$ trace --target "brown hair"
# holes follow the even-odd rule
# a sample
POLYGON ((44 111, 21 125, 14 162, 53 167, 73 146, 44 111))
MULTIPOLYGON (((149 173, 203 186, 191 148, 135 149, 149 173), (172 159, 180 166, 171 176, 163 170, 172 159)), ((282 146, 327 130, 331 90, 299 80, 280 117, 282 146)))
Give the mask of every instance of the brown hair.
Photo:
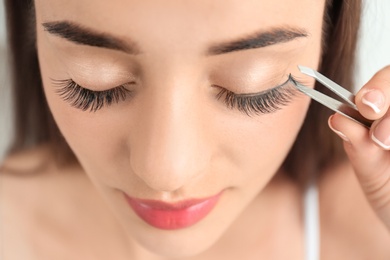
MULTIPOLYGON (((9 45, 11 55, 12 81, 15 116, 14 120, 15 138, 10 151, 14 152, 45 142, 50 142, 58 158, 63 162, 75 161, 76 159, 60 133, 49 110, 43 91, 37 54, 34 4, 32 0, 5 0, 9 45)), ((352 88, 352 73, 361 12, 361 1, 355 0, 326 0, 326 9, 324 17, 322 58, 319 71, 343 86, 352 88)), ((310 174, 318 173, 331 163, 345 158, 339 139, 327 128, 327 120, 332 112, 316 102, 312 102, 302 128, 298 135, 297 139, 283 165, 284 168, 292 178, 302 183, 310 174)), ((329 92, 320 85, 315 86, 322 91, 327 93, 329 92)))
MULTIPOLYGON (((360 24, 362 2, 358 0, 326 0, 327 7, 324 16, 322 54, 322 59, 320 64, 319 71, 347 89, 352 90, 353 86, 353 72, 355 61, 355 55, 360 24)), ((317 175, 329 166, 345 160, 346 156, 339 138, 334 133, 330 131, 327 125, 328 118, 333 112, 316 102, 312 102, 301 130, 283 165, 288 174, 295 179, 299 179, 303 183, 307 181, 310 176, 317 175)), ((330 96, 335 96, 332 92, 320 84, 316 83, 316 89, 330 96)))

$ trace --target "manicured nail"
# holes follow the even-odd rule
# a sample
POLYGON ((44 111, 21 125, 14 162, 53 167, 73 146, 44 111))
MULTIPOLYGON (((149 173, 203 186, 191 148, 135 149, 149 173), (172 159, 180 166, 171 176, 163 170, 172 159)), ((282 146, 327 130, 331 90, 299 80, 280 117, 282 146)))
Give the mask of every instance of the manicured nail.
POLYGON ((336 130, 332 125, 332 121, 331 123, 333 116, 331 116, 330 118, 329 116, 328 123, 328 124, 331 130, 334 132, 341 138, 346 142, 350 142, 350 141, 347 136, 340 131, 336 130))
POLYGON ((384 149, 386 150, 390 150, 390 118, 386 118, 379 122, 378 124, 374 130, 372 136, 371 135, 372 140, 384 149))
POLYGON ((376 113, 380 113, 383 108, 384 108, 385 104, 385 97, 383 93, 379 90, 373 89, 364 94, 362 99, 362 103, 369 107, 376 113))

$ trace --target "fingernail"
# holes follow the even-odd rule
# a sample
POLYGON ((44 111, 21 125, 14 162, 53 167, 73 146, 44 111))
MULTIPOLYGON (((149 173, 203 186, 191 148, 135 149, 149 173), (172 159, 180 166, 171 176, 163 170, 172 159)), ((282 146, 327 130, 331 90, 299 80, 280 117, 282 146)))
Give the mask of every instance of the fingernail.
POLYGON ((385 97, 383 93, 379 90, 373 89, 375 90, 371 90, 364 94, 362 99, 362 103, 369 107, 376 113, 380 113, 383 108, 384 108, 385 102, 385 97))
POLYGON ((383 149, 390 150, 390 118, 386 118, 379 122, 378 124, 376 128, 375 128, 371 137, 373 141, 383 148, 383 149))
POLYGON ((333 116, 331 116, 330 118, 329 116, 328 123, 328 124, 331 130, 334 132, 341 138, 346 142, 350 142, 350 141, 347 136, 340 131, 336 130, 332 125, 332 121, 331 123, 333 116))

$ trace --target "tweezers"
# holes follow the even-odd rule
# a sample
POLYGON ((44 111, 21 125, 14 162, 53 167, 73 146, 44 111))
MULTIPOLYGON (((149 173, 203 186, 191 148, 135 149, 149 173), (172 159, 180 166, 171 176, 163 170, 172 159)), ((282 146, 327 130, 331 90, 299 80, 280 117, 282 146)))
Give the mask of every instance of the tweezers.
POLYGON ((365 118, 360 114, 355 103, 355 95, 350 92, 336 83, 326 77, 320 73, 310 68, 303 66, 298 66, 300 72, 311 77, 312 77, 337 95, 344 103, 339 101, 320 92, 314 89, 305 86, 297 82, 293 85, 301 92, 318 102, 332 110, 362 125, 368 128, 370 128, 373 121, 365 118))

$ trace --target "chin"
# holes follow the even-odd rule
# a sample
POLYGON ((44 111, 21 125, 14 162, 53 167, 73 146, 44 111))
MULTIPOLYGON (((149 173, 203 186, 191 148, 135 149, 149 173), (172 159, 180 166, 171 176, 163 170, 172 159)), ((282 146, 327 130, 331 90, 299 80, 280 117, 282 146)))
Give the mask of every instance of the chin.
POLYGON ((222 235, 223 231, 213 230, 195 227, 191 227, 185 229, 172 231, 162 230, 150 230, 142 232, 139 236, 132 236, 140 246, 152 254, 173 259, 182 259, 199 255, 203 253, 215 245, 222 235))

